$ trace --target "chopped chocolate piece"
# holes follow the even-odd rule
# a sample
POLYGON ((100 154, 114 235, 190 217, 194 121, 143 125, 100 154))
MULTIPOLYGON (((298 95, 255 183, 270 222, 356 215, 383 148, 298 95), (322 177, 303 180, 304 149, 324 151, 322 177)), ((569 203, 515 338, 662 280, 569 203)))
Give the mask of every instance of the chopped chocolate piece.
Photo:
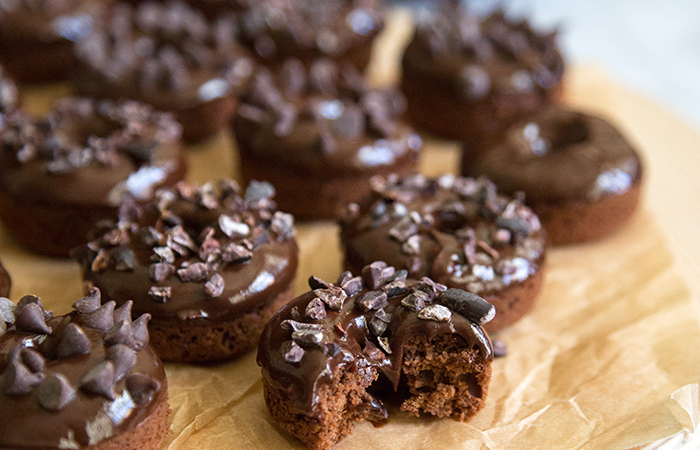
POLYGON ((136 262, 134 253, 131 249, 127 248, 118 247, 113 249, 111 254, 113 259, 114 263, 115 270, 120 271, 128 271, 133 270, 136 262))
POLYGON ((85 390, 92 393, 104 396, 110 400, 114 400, 116 396, 114 391, 115 387, 115 371, 113 363, 110 361, 103 361, 88 372, 81 380, 80 387, 85 390))
POLYGON ((387 297, 387 293, 379 291, 369 291, 362 294, 355 300, 355 304, 360 310, 364 311, 377 310, 383 308, 388 305, 387 297))
POLYGON ((369 322, 369 327, 372 332, 377 336, 381 336, 387 328, 391 318, 391 315, 386 313, 384 309, 380 309, 374 313, 369 322))
POLYGON ((15 323, 15 313, 16 307, 14 303, 10 300, 4 297, 0 297, 0 322, 11 324, 15 323))
POLYGON ((44 311, 43 307, 36 303, 30 303, 20 309, 18 306, 17 310, 16 321, 15 325, 18 331, 42 334, 51 334, 52 331, 50 327, 46 324, 44 311))
POLYGON ((98 309, 101 305, 101 294, 99 289, 95 287, 91 287, 88 295, 78 300, 72 305, 75 310, 82 314, 90 313, 98 309))
POLYGON ((298 319, 302 316, 301 315, 297 306, 293 306, 291 310, 291 315, 293 319, 298 319))
POLYGON ((323 339, 323 334, 321 330, 307 329, 300 329, 292 332, 292 339, 299 344, 306 347, 319 345, 323 339))
POLYGON ((310 276, 308 280, 309 285, 312 290, 319 289, 327 289, 331 287, 332 285, 326 282, 315 276, 310 276))
POLYGON ((221 296, 223 292, 225 287, 225 283, 223 278, 219 273, 214 273, 210 278, 204 285, 205 294, 210 298, 217 298, 221 296))
POLYGON ((418 255, 420 252, 420 244, 423 239, 418 233, 407 238, 405 242, 404 241, 401 248, 402 252, 408 255, 418 255))
POLYGON ((343 271, 339 276, 336 282, 337 285, 342 286, 344 283, 353 278, 352 273, 349 271, 343 271))
POLYGON ((317 289, 313 291, 315 295, 319 298, 332 310, 339 311, 342 307, 344 302, 348 297, 345 291, 341 287, 333 286, 327 289, 317 289))
POLYGON ((265 229, 259 228, 254 229, 253 250, 256 250, 260 246, 270 241, 269 232, 265 229))
POLYGON ((246 224, 239 221, 241 220, 236 220, 230 216, 223 214, 221 214, 218 219, 219 227, 223 233, 231 239, 235 239, 248 236, 250 233, 250 227, 246 224))
POLYGON ((421 270, 423 266, 423 262, 421 258, 421 257, 416 255, 409 258, 406 263, 406 267, 409 272, 409 273, 414 274, 419 273, 421 270))
POLYGON ((425 308, 427 302, 430 302, 431 300, 430 294, 424 292, 419 290, 416 290, 402 299, 401 304, 408 309, 413 311, 418 312, 425 308))
POLYGON ((269 182, 252 180, 247 188, 245 192, 244 197, 247 202, 256 202, 263 199, 275 197, 276 193, 275 188, 269 182))
POLYGON ((168 246, 172 249, 183 255, 187 253, 180 248, 183 247, 192 251, 197 251, 197 244, 192 238, 184 229, 182 225, 178 225, 168 230, 168 246))
POLYGON ((8 396, 25 394, 30 391, 41 382, 44 376, 40 373, 33 373, 18 359, 9 362, 9 363, 5 369, 3 377, 3 390, 8 396))
POLYGON ((305 318, 312 320, 321 320, 326 317, 327 313, 323 302, 319 298, 315 298, 309 302, 305 310, 305 318))
POLYGON ((140 234, 140 238, 143 243, 148 246, 151 247, 155 246, 158 243, 164 243, 164 235, 154 228, 154 227, 150 226, 141 230, 140 234))
POLYGON ((38 373, 43 371, 45 367, 45 360, 43 356, 37 351, 26 347, 21 349, 19 355, 21 360, 25 366, 35 373, 38 373))
POLYGON ((133 339, 134 349, 139 350, 146 347, 149 342, 149 335, 147 325, 151 318, 151 315, 147 313, 141 315, 135 320, 131 324, 132 333, 133 339))
POLYGON ((506 344, 502 341, 498 339, 492 339, 492 346, 494 354, 494 357, 503 357, 507 356, 508 350, 506 344))
POLYGON ((432 304, 422 309, 418 314, 418 318, 426 320, 431 320, 439 322, 446 322, 450 320, 452 315, 450 309, 442 305, 432 304))
POLYGON ((65 328, 61 337, 61 339, 57 347, 57 357, 60 359, 76 355, 81 355, 89 353, 91 348, 91 345, 89 340, 80 326, 74 323, 70 323, 65 328))
POLYGON ((515 233, 523 235, 528 235, 533 231, 530 225, 526 220, 519 218, 512 218, 498 217, 496 220, 497 225, 502 227, 515 233))
POLYGON ((388 231, 389 235, 400 242, 404 242, 410 237, 416 234, 419 230, 418 226, 410 216, 404 217, 395 225, 388 231))
POLYGON ((120 381, 134 366, 136 362, 136 352, 130 348, 122 344, 117 344, 108 348, 106 359, 112 363, 114 368, 114 374, 115 382, 120 381))
POLYGON ((383 270, 388 266, 382 261, 376 261, 364 267, 362 271, 362 278, 365 284, 371 289, 376 289, 380 287, 384 282, 382 274, 383 270))
POLYGON ((59 411, 66 407, 69 403, 75 399, 76 395, 76 391, 65 376, 59 373, 50 373, 39 385, 37 391, 37 396, 40 406, 49 411, 59 411))
POLYGON ((377 360, 382 360, 385 356, 383 352, 369 340, 367 340, 364 347, 363 351, 370 359, 377 360))
POLYGON ((290 363, 295 363, 300 362, 304 354, 304 349, 297 344, 296 342, 292 341, 287 341, 283 343, 281 349, 283 353, 284 360, 290 363))
POLYGON ((186 282, 197 282, 204 281, 207 276, 208 268, 206 264, 201 262, 196 262, 184 268, 177 270, 177 274, 181 281, 186 282))
POLYGON ((115 301, 109 301, 96 310, 92 312, 83 315, 83 325, 102 332, 107 332, 114 324, 113 318, 114 316, 115 301))
POLYGON ((130 347, 134 347, 133 335, 130 321, 122 321, 117 323, 105 334, 104 339, 105 343, 109 346, 118 344, 122 344, 130 347))
POLYGON ((121 321, 126 320, 130 321, 132 312, 133 301, 129 300, 119 307, 115 309, 113 315, 113 320, 115 324, 121 321))
POLYGON ((168 247, 154 247, 153 250, 155 254, 154 256, 157 258, 156 261, 165 261, 166 263, 173 264, 175 261, 175 256, 172 250, 168 247))
POLYGON ((347 296, 351 296, 355 294, 363 289, 363 283, 361 277, 353 277, 355 278, 350 278, 344 281, 341 286, 347 295, 347 296))
POLYGON ((447 290, 446 286, 436 282, 431 279, 427 277, 424 277, 419 280, 419 282, 413 286, 414 289, 425 292, 429 294, 432 302, 433 297, 438 294, 447 290))
POLYGON ((405 294, 408 290, 405 281, 401 279, 396 279, 386 284, 381 288, 386 294, 386 295, 390 297, 405 294))
POLYGON ((282 239, 287 239, 292 238, 295 234, 294 221, 294 217, 290 214, 276 211, 273 216, 271 223, 271 230, 275 233, 282 239))
POLYGON ((387 354, 392 354, 392 351, 389 344, 389 338, 385 337, 378 337, 377 340, 379 345, 383 351, 387 354))
POLYGON ((149 298, 158 303, 164 303, 170 299, 172 290, 170 286, 150 286, 148 293, 149 298))
POLYGON ((459 289, 451 288, 440 294, 437 300, 440 304, 444 305, 480 326, 484 325, 495 317, 496 311, 493 305, 492 305, 478 295, 459 289))
POLYGON ((175 272, 175 268, 173 265, 166 262, 160 262, 149 265, 149 277, 152 281, 157 282, 161 282, 167 279, 171 275, 175 272))
POLYGON ((142 374, 137 373, 129 375, 126 379, 126 386, 130 395, 136 404, 142 406, 150 403, 153 399, 155 394, 160 390, 161 386, 158 381, 142 374))

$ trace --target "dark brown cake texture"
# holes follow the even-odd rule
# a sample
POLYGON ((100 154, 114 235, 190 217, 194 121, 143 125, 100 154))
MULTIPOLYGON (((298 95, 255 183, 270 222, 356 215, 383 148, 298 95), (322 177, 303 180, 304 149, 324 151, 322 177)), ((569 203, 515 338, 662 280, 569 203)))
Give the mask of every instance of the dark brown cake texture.
POLYGON ((562 245, 590 241, 604 237, 617 230, 629 220, 639 201, 642 178, 642 164, 635 150, 615 127, 601 118, 572 110, 562 105, 553 105, 527 119, 510 126, 499 139, 494 139, 483 154, 463 164, 463 173, 470 175, 484 175, 490 177, 503 192, 510 193, 521 191, 526 194, 528 203, 538 215, 553 245, 562 245))
POLYGON ((241 37, 242 41, 261 62, 267 66, 279 66, 289 58, 296 58, 308 65, 319 58, 330 58, 336 61, 346 61, 363 71, 370 61, 373 42, 384 26, 384 0, 265 0, 251 3, 242 16, 241 37))
POLYGON ((450 289, 427 278, 417 280, 407 279, 407 270, 397 270, 383 262, 375 262, 363 268, 361 276, 354 276, 349 272, 342 273, 334 285, 312 276, 309 280, 311 291, 291 301, 272 318, 262 335, 258 352, 258 363, 262 368, 265 401, 275 423, 313 449, 328 449, 353 430, 355 423, 368 420, 376 424, 384 423, 389 417, 382 401, 400 399, 401 410, 415 416, 425 414, 467 421, 484 406, 491 376, 492 346, 481 326, 493 318, 496 309, 479 296, 457 289, 450 289))
POLYGON ((16 305, 8 299, 0 297, 0 435, 0 448, 42 450, 69 448, 88 448, 96 450, 157 450, 169 430, 168 419, 169 411, 166 376, 160 359, 148 345, 147 314, 132 322, 129 305, 115 309, 114 302, 101 303, 99 291, 94 290, 91 295, 76 302, 72 314, 56 317, 44 309, 40 298, 31 295, 23 297, 16 305))
POLYGON ((152 345, 165 361, 200 363, 231 359, 255 347, 263 328, 271 316, 291 298, 298 257, 293 216, 277 210, 273 200, 274 188, 267 182, 252 182, 243 193, 235 182, 223 179, 218 186, 209 183, 199 187, 181 182, 173 189, 159 190, 152 202, 141 207, 128 202, 123 206, 117 223, 108 224, 95 230, 95 239, 73 254, 81 264, 84 280, 100 288, 105 298, 116 301, 118 305, 132 304, 134 315, 149 313, 153 318, 149 324, 152 345))
POLYGON ((533 112, 559 96, 564 68, 564 63, 556 42, 556 32, 542 34, 533 30, 527 21, 510 19, 500 8, 485 17, 475 14, 457 2, 444 2, 436 11, 423 13, 417 19, 417 30, 403 57, 403 70, 402 89, 408 101, 406 117, 415 126, 438 135, 466 141, 468 152, 478 151, 483 138, 497 133, 513 120, 533 112))
POLYGON ((209 20, 200 12, 179 1, 163 3, 145 1, 134 7, 122 3, 115 7, 111 17, 75 46, 80 65, 77 80, 78 93, 99 98, 128 98, 145 102, 162 111, 172 111, 183 126, 183 138, 189 142, 200 141, 214 134, 227 125, 235 111, 238 92, 253 72, 253 63, 237 40, 237 17, 228 14, 209 20))
POLYGON ((397 91, 370 89, 358 71, 348 64, 338 65, 327 59, 315 61, 307 70, 299 60, 288 60, 277 74, 263 69, 257 74, 250 90, 244 96, 233 126, 240 154, 242 175, 245 180, 267 179, 279 190, 277 200, 281 208, 292 213, 300 220, 334 219, 342 207, 365 196, 369 191, 368 179, 374 175, 393 173, 413 173, 422 143, 422 139, 398 119, 406 103, 397 91))
POLYGON ((43 119, 36 119, 19 110, 6 115, 0 129, 0 219, 13 238, 30 250, 51 256, 68 256, 69 250, 87 242, 87 233, 95 222, 117 215, 117 206, 125 193, 141 201, 159 187, 173 184, 184 177, 186 167, 180 139, 182 127, 168 114, 155 111, 149 106, 131 101, 119 103, 80 98, 64 98, 43 119))
POLYGON ((43 83, 64 80, 72 74, 77 63, 72 46, 91 31, 96 21, 105 14, 107 8, 113 1, 81 0, 16 0, 0 2, 0 61, 17 82, 43 83))
POLYGON ((523 204, 523 198, 500 195, 492 182, 484 178, 476 179, 446 175, 432 180, 418 174, 404 177, 394 176, 372 178, 372 193, 359 204, 350 204, 341 219, 341 239, 345 252, 345 267, 355 273, 374 260, 382 260, 395 267, 408 270, 411 278, 427 277, 451 287, 463 289, 480 295, 493 304, 498 312, 495 319, 486 326, 488 331, 495 331, 515 322, 531 309, 542 285, 545 256, 545 234, 536 215, 523 204))
POLYGON ((9 274, 2 264, 0 262, 0 297, 8 297, 10 293, 11 287, 11 279, 9 274))

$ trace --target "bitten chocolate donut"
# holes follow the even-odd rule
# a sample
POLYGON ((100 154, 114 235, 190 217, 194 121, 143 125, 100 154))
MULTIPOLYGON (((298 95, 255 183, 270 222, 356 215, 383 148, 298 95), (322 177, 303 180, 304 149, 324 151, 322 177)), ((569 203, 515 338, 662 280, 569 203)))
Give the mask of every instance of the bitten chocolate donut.
POLYGON ((458 289, 450 289, 427 278, 418 281, 407 279, 407 270, 396 270, 382 262, 374 262, 362 270, 362 276, 355 277, 349 272, 343 272, 334 285, 312 276, 308 281, 312 291, 293 300, 273 317, 263 332, 258 351, 258 363, 262 368, 264 392, 267 405, 275 423, 313 449, 327 449, 353 431, 354 423, 366 420, 379 424, 389 419, 382 400, 400 397, 402 410, 416 417, 421 413, 467 421, 484 406, 491 375, 492 345, 481 326, 495 314, 494 307, 478 296, 458 289))
POLYGON ((529 206, 537 213, 553 244, 560 245, 589 241, 609 235, 628 221, 639 201, 642 177, 642 164, 636 152, 616 128, 601 118, 568 109, 564 106, 552 106, 534 116, 509 127, 500 139, 494 140, 484 153, 463 165, 463 172, 470 175, 484 175, 490 178, 506 193, 521 191, 526 194, 529 206))
POLYGON ((147 314, 132 322, 129 306, 116 309, 113 301, 101 305, 99 291, 94 291, 92 295, 77 301, 71 314, 57 317, 44 309, 40 299, 34 296, 24 296, 16 305, 4 297, 0 300, 0 449, 46 449, 87 448, 97 450, 158 449, 169 430, 168 419, 169 411, 166 376, 160 359, 148 345, 147 314))
POLYGON ((252 3, 242 17, 241 40, 261 62, 268 66, 278 66, 289 58, 296 58, 308 65, 318 58, 326 57, 338 61, 348 61, 360 70, 364 70, 370 60, 374 39, 383 28, 383 0, 267 0, 252 3))
POLYGON ((175 1, 162 4, 157 2, 142 2, 135 8, 125 4, 117 5, 111 19, 77 44, 76 50, 80 63, 77 87, 80 94, 101 98, 128 98, 145 102, 162 111, 172 111, 183 126, 183 138, 190 142, 199 141, 212 135, 227 125, 235 111, 238 91, 252 72, 253 64, 237 41, 237 28, 234 17, 224 14, 215 20, 208 21, 201 12, 191 8, 184 3, 175 1))
POLYGON ((44 119, 38 120, 18 111, 7 116, 0 128, 0 219, 16 240, 30 250, 47 255, 66 256, 71 249, 86 242, 88 232, 95 222, 116 215, 118 203, 126 192, 138 199, 148 197, 158 186, 171 185, 185 176, 185 162, 180 141, 181 127, 169 114, 154 111, 150 106, 130 101, 120 103, 74 98, 62 99, 44 119))
POLYGON ((445 137, 464 140, 477 151, 482 138, 498 132, 513 119, 532 112, 560 95, 564 64, 556 42, 556 32, 544 35, 534 32, 527 21, 511 21, 500 9, 484 19, 469 12, 457 2, 448 2, 436 12, 420 16, 414 38, 407 48, 402 62, 403 70, 402 89, 408 101, 406 117, 415 126, 445 137))
POLYGON ((0 262, 0 297, 8 297, 10 293, 11 287, 11 280, 10 276, 4 267, 0 262))
POLYGON ((91 31, 95 23, 105 12, 106 8, 113 1, 79 0, 16 0, 0 2, 0 61, 17 82, 29 82, 36 83, 65 80, 73 72, 76 62, 72 45, 91 31))
POLYGON ((350 204, 341 220, 341 238, 345 251, 345 264, 348 269, 357 272, 365 265, 376 260, 382 260, 395 267, 409 270, 409 277, 418 278, 426 276, 449 287, 464 289, 479 295, 495 306, 497 313, 495 319, 485 327, 490 331, 495 331, 513 323, 531 309, 542 285, 545 256, 545 234, 536 215, 524 205, 522 198, 512 198, 497 194, 495 185, 487 179, 464 178, 445 175, 437 179, 427 179, 420 174, 406 177, 392 176, 372 179, 372 194, 360 204, 350 204))
POLYGON ((304 220, 331 219, 336 217, 340 208, 365 196, 369 191, 368 179, 373 175, 395 172, 410 173, 414 171, 422 141, 410 128, 396 119, 404 109, 404 100, 397 91, 369 89, 363 77, 350 65, 337 65, 326 59, 317 61, 307 70, 299 60, 288 60, 277 74, 261 70, 257 75, 251 89, 242 99, 241 107, 233 125, 241 159, 241 169, 244 180, 267 179, 278 189, 277 201, 281 208, 304 220))
POLYGON ((81 264, 84 279, 100 289, 105 297, 120 305, 133 302, 134 315, 149 313, 153 318, 149 325, 152 344, 163 360, 196 363, 231 359, 253 348, 269 318, 292 297, 292 284, 297 267, 298 253, 292 216, 278 211, 273 201, 274 189, 266 182, 252 182, 243 195, 234 181, 221 181, 217 190, 210 184, 198 187, 180 182, 176 188, 160 190, 151 204, 140 207, 127 203, 122 209, 119 222, 99 231, 99 237, 74 254, 81 264))

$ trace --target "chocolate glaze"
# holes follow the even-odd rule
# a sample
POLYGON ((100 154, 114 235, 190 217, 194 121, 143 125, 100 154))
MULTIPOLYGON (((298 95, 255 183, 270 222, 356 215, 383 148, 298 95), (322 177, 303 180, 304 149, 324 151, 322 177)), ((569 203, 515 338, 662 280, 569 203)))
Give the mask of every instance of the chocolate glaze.
POLYGON ((374 260, 382 260, 398 268, 407 269, 412 277, 426 276, 448 286, 463 289, 484 296, 497 295, 504 289, 518 285, 533 277, 541 270, 545 255, 545 235, 538 218, 519 198, 510 198, 497 194, 495 185, 487 179, 464 178, 445 175, 437 179, 427 179, 420 174, 402 178, 394 176, 373 179, 373 194, 360 205, 351 204, 341 222, 341 236, 346 252, 346 265, 354 270, 374 260))
MULTIPOLYGON (((441 334, 455 334, 465 338, 468 347, 479 351, 484 361, 489 361, 493 358, 490 340, 484 331, 475 323, 452 311, 449 320, 441 322, 419 318, 419 313, 402 305, 402 300, 416 290, 430 291, 436 286, 427 303, 437 302, 438 291, 444 291, 446 286, 437 286, 429 280, 405 280, 403 293, 387 297, 387 305, 381 310, 390 315, 388 325, 381 333, 371 330, 369 324, 377 310, 364 312, 357 305, 362 296, 372 290, 368 284, 360 282, 360 290, 349 296, 338 310, 326 308, 326 316, 317 320, 306 318, 307 305, 317 297, 314 291, 306 293, 287 304, 271 319, 261 337, 257 359, 265 379, 269 384, 288 393, 293 406, 302 414, 318 418, 318 391, 323 384, 337 383, 333 378, 341 367, 355 367, 363 373, 375 370, 397 391, 400 384, 404 345, 413 337, 420 334, 430 339, 441 334), (303 353, 296 363, 284 354, 292 338, 290 328, 284 324, 288 319, 319 327, 322 333, 322 341, 315 345, 302 345, 303 353), (387 338, 388 349, 378 340, 387 338)), ((372 404, 364 405, 375 411, 368 420, 381 421, 387 417, 381 399, 373 398, 372 404)), ((381 291, 386 288, 380 286, 373 291, 381 291)), ((348 272, 345 279, 353 277, 348 272)))
POLYGON ((510 126, 499 140, 492 143, 488 150, 463 167, 464 172, 471 175, 484 175, 489 177, 505 192, 523 191, 532 203, 552 203, 576 200, 590 201, 627 192, 639 181, 642 173, 641 163, 634 149, 616 128, 601 118, 571 110, 563 106, 551 106, 531 117, 510 126))
POLYGON ((11 280, 10 276, 5 268, 0 263, 0 297, 8 297, 10 293, 11 287, 11 280))
POLYGON ((274 191, 263 192, 261 198, 250 198, 259 185, 251 185, 243 198, 237 185, 233 181, 222 182, 218 192, 209 184, 199 188, 180 182, 176 189, 159 191, 153 201, 142 208, 132 204, 123 206, 119 222, 94 231, 98 237, 74 254, 81 264, 84 278, 102 290, 104 296, 121 304, 133 299, 133 314, 150 313, 157 323, 180 323, 192 320, 228 321, 261 306, 269 304, 290 285, 296 273, 298 250, 294 239, 293 218, 276 210, 276 206, 270 198, 274 191), (205 272, 201 274, 177 271, 195 264, 205 272), (154 294, 165 289, 170 291, 165 298, 154 294), (225 233, 228 225, 233 230, 244 229, 240 233, 229 231, 230 236, 225 233), (223 287, 218 286, 215 277, 222 277, 223 287), (173 257, 169 263, 164 256, 165 252, 173 257), (238 246, 233 250, 225 250, 229 245, 238 246))
POLYGON ((368 88, 364 79, 354 68, 345 64, 337 65, 329 60, 317 60, 308 70, 297 60, 288 60, 276 74, 263 70, 258 73, 251 89, 242 99, 242 104, 234 122, 234 129, 239 145, 239 150, 266 159, 272 164, 324 178, 346 176, 366 175, 368 171, 382 171, 389 167, 416 160, 423 141, 410 128, 397 120, 405 105, 403 98, 395 90, 374 90, 368 88))
POLYGON ((165 371, 160 360, 150 347, 135 346, 136 356, 134 365, 114 386, 115 397, 112 401, 104 395, 92 393, 81 387, 81 381, 88 372, 107 359, 107 352, 110 347, 105 341, 105 332, 87 326, 81 313, 74 312, 68 315, 48 319, 47 323, 51 330, 50 335, 33 333, 18 329, 18 325, 11 325, 4 334, 0 333, 0 380, 6 381, 8 365, 20 357, 16 354, 22 348, 33 348, 44 358, 45 364, 42 371, 35 372, 45 379, 52 374, 62 374, 75 391, 75 397, 57 411, 49 411, 40 405, 38 389, 34 387, 28 393, 17 395, 8 395, 4 389, 0 390, 0 448, 25 448, 36 449, 81 448, 100 443, 109 438, 134 429, 167 399, 165 371), (55 352, 68 324, 78 324, 88 339, 91 350, 88 354, 81 354, 59 358, 55 352), (127 388, 126 380, 130 374, 142 374, 155 381, 158 389, 145 404, 136 404, 127 388))
POLYGON ((318 58, 327 57, 351 61, 361 70, 368 62, 371 43, 383 27, 383 2, 379 0, 268 0, 257 2, 252 2, 242 17, 241 39, 257 57, 267 64, 277 64, 291 57, 297 58, 309 63, 318 58), (367 47, 365 51, 358 51, 358 47, 367 47), (362 58, 353 53, 363 54, 362 58))

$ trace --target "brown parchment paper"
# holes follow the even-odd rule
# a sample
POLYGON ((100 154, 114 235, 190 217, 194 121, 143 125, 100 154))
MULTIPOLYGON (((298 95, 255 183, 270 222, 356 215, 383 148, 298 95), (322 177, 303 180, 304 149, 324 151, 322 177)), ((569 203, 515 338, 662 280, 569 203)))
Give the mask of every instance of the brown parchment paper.
MULTIPOLYGON (((358 425, 354 433, 337 445, 337 449, 506 449, 624 449, 643 445, 685 430, 693 431, 700 422, 699 394, 700 370, 700 326, 697 309, 672 257, 651 208, 645 202, 627 228, 605 241, 549 251, 545 287, 531 315, 497 336, 508 345, 509 356, 496 360, 487 405, 469 424, 430 418, 412 418, 393 410, 389 424, 378 429, 367 423, 358 425)), ((232 363, 203 367, 168 365, 172 429, 162 449, 172 450, 261 448, 276 449, 302 448, 299 443, 275 429, 264 405, 260 375, 253 352, 232 363)), ((4 230, 0 229, 0 258, 13 276, 13 300, 30 293, 41 296, 45 304, 59 313, 67 312, 73 301, 82 295, 77 265, 70 261, 44 258, 30 254, 14 245, 4 230)), ((342 267, 335 223, 300 224, 297 238, 302 252, 296 288, 299 293, 307 289, 305 281, 310 274, 334 280, 342 267)), ((206 143, 189 149, 190 180, 201 182, 237 174, 235 150, 227 132, 206 143)), ((405 14, 398 14, 378 46, 379 63, 370 70, 374 79, 384 83, 396 78, 396 54, 409 30, 405 14)), ((420 171, 429 175, 457 171, 458 147, 452 143, 427 139, 420 171)), ((567 92, 567 101, 604 108, 605 95, 590 96, 591 89, 614 94, 613 85, 576 83, 567 92)), ((57 96, 70 91, 65 87, 23 91, 26 104, 39 113, 57 96)), ((670 151, 674 148, 652 149, 642 145, 642 151, 670 151)), ((575 69, 574 79, 589 71, 575 69)), ((642 144, 652 139, 632 135, 642 144)), ((622 118, 634 125, 630 115, 622 118)))

